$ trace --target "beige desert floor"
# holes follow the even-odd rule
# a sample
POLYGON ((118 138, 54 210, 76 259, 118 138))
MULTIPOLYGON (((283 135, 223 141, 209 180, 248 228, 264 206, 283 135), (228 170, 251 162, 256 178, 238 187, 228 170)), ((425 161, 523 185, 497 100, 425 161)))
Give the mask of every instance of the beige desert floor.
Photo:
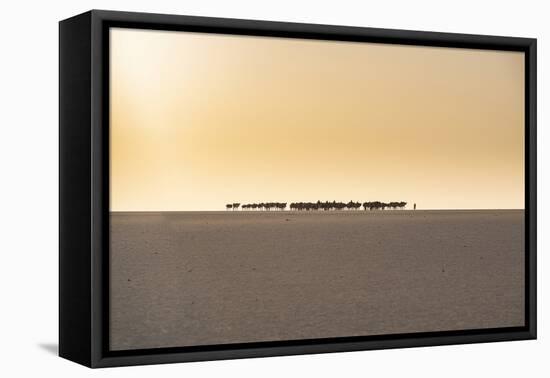
POLYGON ((111 346, 112 350, 314 338, 519 326, 524 324, 524 211, 504 210, 499 211, 243 212, 119 213, 111 214, 111 346))

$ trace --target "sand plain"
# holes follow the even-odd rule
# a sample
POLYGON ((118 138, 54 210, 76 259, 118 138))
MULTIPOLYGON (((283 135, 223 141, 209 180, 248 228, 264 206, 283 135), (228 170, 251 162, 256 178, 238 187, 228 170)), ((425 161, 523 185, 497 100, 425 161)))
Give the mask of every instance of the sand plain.
POLYGON ((519 210, 437 211, 249 212, 243 211, 139 213, 111 213, 110 290, 110 348, 115 350, 334 337, 519 326, 524 325, 524 212, 519 210))

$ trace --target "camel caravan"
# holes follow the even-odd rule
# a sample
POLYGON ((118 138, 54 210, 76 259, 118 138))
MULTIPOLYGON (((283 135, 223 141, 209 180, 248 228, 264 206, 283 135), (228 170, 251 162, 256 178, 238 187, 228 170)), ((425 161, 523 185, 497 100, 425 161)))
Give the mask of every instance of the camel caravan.
MULTIPOLYGON (((289 208, 292 211, 313 211, 318 210, 328 211, 359 210, 362 206, 364 210, 381 210, 392 209, 390 210, 404 209, 408 202, 391 202, 387 203, 378 201, 368 202, 364 202, 364 203, 351 201, 347 203, 334 201, 324 201, 326 202, 318 201, 316 202, 302 202, 290 203, 289 208)), ((287 207, 287 203, 275 202, 269 202, 267 203, 255 203, 249 204, 231 203, 226 205, 226 210, 243 210, 270 211, 275 210, 284 211, 287 207)))

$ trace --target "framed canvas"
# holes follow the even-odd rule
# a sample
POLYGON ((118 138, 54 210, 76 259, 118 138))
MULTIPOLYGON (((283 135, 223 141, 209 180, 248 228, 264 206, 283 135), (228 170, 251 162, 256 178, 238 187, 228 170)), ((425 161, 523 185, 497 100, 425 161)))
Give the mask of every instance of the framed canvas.
POLYGON ((60 147, 59 352, 62 357, 90 367, 98 367, 530 339, 536 339, 536 39, 103 11, 94 10, 60 22, 60 147))

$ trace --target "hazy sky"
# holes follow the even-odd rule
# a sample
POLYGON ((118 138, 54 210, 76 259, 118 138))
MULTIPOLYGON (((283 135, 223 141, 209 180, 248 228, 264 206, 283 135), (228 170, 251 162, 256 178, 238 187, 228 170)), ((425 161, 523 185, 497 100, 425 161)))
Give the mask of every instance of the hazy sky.
POLYGON ((226 203, 314 201, 318 200, 357 201, 379 200, 416 202, 420 209, 501 208, 524 208, 524 53, 493 51, 291 39, 123 29, 111 29, 111 211, 183 210, 224 210, 226 203))

